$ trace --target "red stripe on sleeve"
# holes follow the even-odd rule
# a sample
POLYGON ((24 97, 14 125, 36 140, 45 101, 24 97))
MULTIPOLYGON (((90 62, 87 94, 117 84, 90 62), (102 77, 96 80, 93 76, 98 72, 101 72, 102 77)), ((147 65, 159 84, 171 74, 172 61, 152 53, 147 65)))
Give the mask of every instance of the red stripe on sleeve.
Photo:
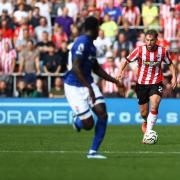
POLYGON ((138 79, 139 79, 141 67, 142 67, 142 46, 140 46, 139 49, 139 53, 138 66, 138 79))
MULTIPOLYGON (((158 74, 158 79, 157 77, 156 83, 158 83, 163 80, 163 76, 161 67, 161 63, 160 62, 158 74)), ((166 52, 165 48, 162 48, 162 51, 161 62, 164 60, 166 52)))
POLYGON ((132 52, 132 54, 131 52, 127 58, 129 61, 133 61, 138 57, 138 53, 139 49, 138 51, 139 47, 135 48, 132 52))
MULTIPOLYGON (((149 66, 150 65, 146 64, 145 65, 143 76, 141 83, 144 84, 145 84, 145 82, 148 72, 149 66)), ((145 60, 147 63, 150 62, 150 53, 147 49, 146 47, 146 60, 145 60)))
MULTIPOLYGON (((149 83, 150 84, 152 84, 153 78, 154 80, 156 70, 156 66, 153 66, 152 68, 151 77, 149 83)), ((154 57, 154 62, 158 62, 157 61, 158 47, 157 50, 153 53, 154 57)))

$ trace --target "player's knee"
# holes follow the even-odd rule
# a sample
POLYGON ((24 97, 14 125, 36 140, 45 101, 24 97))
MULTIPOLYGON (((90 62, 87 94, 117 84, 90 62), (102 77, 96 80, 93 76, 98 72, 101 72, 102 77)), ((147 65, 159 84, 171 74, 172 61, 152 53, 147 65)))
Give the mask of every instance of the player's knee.
POLYGON ((88 131, 94 128, 93 127, 93 126, 90 125, 83 128, 88 131))
POLYGON ((157 111, 158 109, 158 104, 156 103, 152 103, 151 106, 150 110, 153 111, 157 111))
POLYGON ((151 112, 158 112, 158 108, 156 106, 152 107, 154 106, 151 107, 151 112))
POLYGON ((145 118, 148 116, 148 111, 146 110, 141 110, 141 115, 144 119, 145 118))
POLYGON ((100 103, 102 104, 99 104, 94 107, 94 111, 99 119, 106 120, 107 120, 108 116, 107 115, 106 107, 104 103, 100 103))
POLYGON ((85 130, 91 130, 92 129, 94 125, 94 121, 92 117, 90 118, 85 121, 84 120, 83 126, 85 130))
POLYGON ((86 124, 84 127, 84 129, 88 131, 92 129, 93 129, 94 123, 92 124, 86 124))
POLYGON ((108 116, 106 112, 104 112, 100 114, 99 115, 98 117, 103 120, 106 120, 107 122, 108 116))
POLYGON ((151 101, 151 109, 150 107, 151 111, 157 111, 160 103, 160 97, 156 98, 151 101))

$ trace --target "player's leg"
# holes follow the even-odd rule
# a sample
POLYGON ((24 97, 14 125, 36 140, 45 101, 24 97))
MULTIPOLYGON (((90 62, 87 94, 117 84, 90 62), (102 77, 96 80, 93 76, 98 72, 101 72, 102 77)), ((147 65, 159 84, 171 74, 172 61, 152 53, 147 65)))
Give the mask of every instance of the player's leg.
POLYGON ((93 140, 92 145, 87 155, 87 158, 91 158, 106 159, 106 156, 102 155, 97 152, 99 148, 102 143, 106 132, 107 122, 107 115, 105 103, 102 103, 95 105, 93 108, 94 113, 97 115, 97 121, 95 127, 95 132, 93 140))
POLYGON ((87 130, 91 130, 93 128, 94 124, 94 120, 92 115, 89 117, 85 117, 87 118, 81 117, 81 116, 77 114, 76 116, 75 114, 73 121, 74 119, 73 125, 74 129, 78 132, 82 131, 80 130, 82 129, 87 130))
POLYGON ((155 124, 157 120, 158 110, 161 99, 161 97, 159 95, 155 94, 150 97, 150 101, 151 105, 149 115, 148 113, 147 124, 147 131, 152 130, 154 125, 155 125, 155 124))
POLYGON ((89 130, 93 128, 94 122, 92 114, 87 100, 88 93, 86 89, 82 87, 79 87, 71 86, 67 84, 64 85, 64 86, 66 97, 72 109, 74 114, 73 121, 73 125, 75 129, 79 132, 82 129, 89 130))
POLYGON ((104 138, 106 130, 107 124, 107 115, 105 103, 101 103, 94 106, 93 110, 97 116, 97 121, 95 127, 95 134, 93 142, 91 149, 97 151, 99 148, 104 138))
POLYGON ((150 93, 149 92, 150 96, 150 102, 151 106, 150 107, 150 111, 148 115, 147 122, 147 131, 152 130, 157 120, 158 110, 162 95, 163 91, 163 87, 162 83, 158 83, 160 84, 155 84, 151 86, 150 93))
POLYGON ((149 95, 149 89, 147 85, 145 85, 137 84, 136 86, 136 90, 138 101, 139 106, 140 110, 141 117, 142 117, 144 121, 141 126, 141 129, 143 133, 145 133, 147 125, 147 119, 149 108, 149 98, 148 93, 149 95))
POLYGON ((147 103, 140 105, 139 106, 141 116, 144 121, 141 126, 141 129, 143 133, 145 133, 147 128, 147 119, 149 111, 149 104, 147 103))
POLYGON ((147 118, 149 109, 149 104, 147 103, 140 105, 139 106, 141 116, 145 122, 146 120, 147 122, 147 118))
POLYGON ((88 158, 92 158, 94 157, 93 154, 97 155, 95 156, 102 159, 106 158, 105 156, 98 154, 97 153, 98 150, 100 146, 103 141, 106 132, 107 122, 107 114, 105 102, 103 97, 97 85, 93 84, 92 86, 95 94, 96 99, 95 103, 92 108, 97 117, 97 121, 95 127, 95 132, 93 140, 92 145, 87 156, 88 158))

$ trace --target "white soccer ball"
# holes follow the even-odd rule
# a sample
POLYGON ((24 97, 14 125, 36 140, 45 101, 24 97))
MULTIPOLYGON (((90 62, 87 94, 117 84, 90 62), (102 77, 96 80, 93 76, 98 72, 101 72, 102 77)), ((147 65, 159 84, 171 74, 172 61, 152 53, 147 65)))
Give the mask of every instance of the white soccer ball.
POLYGON ((149 131, 148 131, 144 134, 143 141, 144 144, 155 144, 156 143, 158 139, 158 135, 156 131, 152 130, 151 130, 149 131))

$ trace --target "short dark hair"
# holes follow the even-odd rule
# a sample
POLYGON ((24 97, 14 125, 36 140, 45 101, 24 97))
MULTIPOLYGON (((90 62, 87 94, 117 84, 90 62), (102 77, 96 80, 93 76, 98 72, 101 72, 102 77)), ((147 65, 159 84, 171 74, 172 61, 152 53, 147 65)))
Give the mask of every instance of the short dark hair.
POLYGON ((87 17, 84 23, 84 27, 86 31, 88 30, 92 30, 96 28, 97 26, 98 28, 99 22, 98 24, 98 19, 97 18, 93 16, 88 16, 90 17, 87 17))
POLYGON ((34 41, 31 39, 30 39, 26 42, 30 42, 33 46, 34 45, 34 41))
POLYGON ((175 9, 174 6, 173 8, 172 6, 170 9, 170 13, 172 10, 174 13, 175 9))
POLYGON ((49 47, 51 47, 56 48, 55 44, 51 43, 50 42, 49 47))
POLYGON ((146 31, 145 36, 149 35, 153 35, 156 39, 158 36, 158 34, 156 30, 152 29, 148 30, 147 29, 147 33, 146 31))

